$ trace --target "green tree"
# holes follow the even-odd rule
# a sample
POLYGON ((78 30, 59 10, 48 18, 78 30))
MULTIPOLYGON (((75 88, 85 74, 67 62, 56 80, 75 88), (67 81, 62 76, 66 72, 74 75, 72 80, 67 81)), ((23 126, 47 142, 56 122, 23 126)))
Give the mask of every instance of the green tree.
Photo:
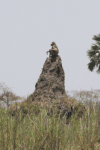
POLYGON ((100 34, 98 35, 93 35, 95 36, 91 39, 95 40, 95 44, 92 44, 91 49, 87 51, 87 54, 90 60, 90 62, 86 65, 88 65, 88 69, 91 71, 93 71, 95 67, 98 67, 98 70, 96 71, 99 75, 100 71, 100 34))

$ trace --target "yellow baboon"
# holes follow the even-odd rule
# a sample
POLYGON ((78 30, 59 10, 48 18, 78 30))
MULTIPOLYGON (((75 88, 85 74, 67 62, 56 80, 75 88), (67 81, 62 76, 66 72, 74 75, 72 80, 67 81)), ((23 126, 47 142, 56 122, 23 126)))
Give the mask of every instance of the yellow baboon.
POLYGON ((48 51, 47 50, 47 55, 49 51, 50 55, 58 55, 59 51, 57 46, 55 42, 52 42, 51 44, 52 48, 48 51))

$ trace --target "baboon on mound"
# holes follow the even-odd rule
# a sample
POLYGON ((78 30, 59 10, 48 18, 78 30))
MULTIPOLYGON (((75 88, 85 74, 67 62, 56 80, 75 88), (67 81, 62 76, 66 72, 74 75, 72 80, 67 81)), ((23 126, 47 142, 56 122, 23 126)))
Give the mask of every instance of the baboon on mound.
POLYGON ((55 42, 52 42, 51 44, 52 48, 48 51, 47 50, 47 55, 49 51, 49 56, 54 55, 58 55, 59 51, 57 46, 55 42))

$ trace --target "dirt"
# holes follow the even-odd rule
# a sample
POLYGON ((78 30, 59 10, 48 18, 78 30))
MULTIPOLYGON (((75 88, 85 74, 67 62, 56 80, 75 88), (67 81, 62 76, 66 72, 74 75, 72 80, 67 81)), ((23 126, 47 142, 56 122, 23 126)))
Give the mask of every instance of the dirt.
POLYGON ((64 70, 62 66, 62 62, 60 56, 58 55, 56 56, 47 58, 43 66, 42 71, 37 82, 36 82, 34 94, 33 92, 32 97, 32 101, 36 100, 41 101, 52 101, 53 99, 57 100, 63 97, 66 97, 67 96, 65 92, 65 75, 64 70))

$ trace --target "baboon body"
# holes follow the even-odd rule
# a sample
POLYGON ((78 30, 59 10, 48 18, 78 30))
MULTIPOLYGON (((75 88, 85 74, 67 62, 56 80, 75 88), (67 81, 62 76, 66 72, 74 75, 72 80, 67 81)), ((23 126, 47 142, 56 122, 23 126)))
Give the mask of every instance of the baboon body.
POLYGON ((57 46, 55 42, 52 42, 51 44, 52 48, 48 51, 47 50, 47 55, 49 51, 49 53, 50 55, 48 56, 54 55, 58 55, 59 51, 57 46))

